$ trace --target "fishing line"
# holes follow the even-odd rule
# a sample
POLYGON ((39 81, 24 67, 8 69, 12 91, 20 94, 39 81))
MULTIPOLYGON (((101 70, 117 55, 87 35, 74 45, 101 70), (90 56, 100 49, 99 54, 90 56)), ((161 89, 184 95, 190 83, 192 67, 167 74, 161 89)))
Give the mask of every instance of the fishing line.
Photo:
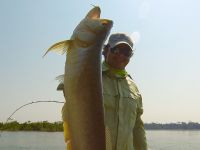
MULTIPOLYGON (((27 103, 17 108, 7 119, 5 123, 6 125, 9 120, 13 120, 11 117, 18 111, 22 108, 28 105, 30 105, 36 103, 44 103, 42 102, 49 103, 65 103, 62 101, 34 101, 27 103)), ((0 134, 0 138, 3 131, 3 128, 0 129, 1 130, 0 134)))

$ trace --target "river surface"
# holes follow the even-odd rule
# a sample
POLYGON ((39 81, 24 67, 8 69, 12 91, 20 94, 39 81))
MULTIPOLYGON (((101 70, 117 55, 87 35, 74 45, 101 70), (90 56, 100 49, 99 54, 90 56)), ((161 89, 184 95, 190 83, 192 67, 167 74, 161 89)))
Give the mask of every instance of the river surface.
MULTIPOLYGON (((61 132, 2 132, 0 138, 0 150, 65 150, 65 145, 63 139, 63 133, 61 132)), ((175 130, 171 131, 167 130, 148 130, 146 131, 147 137, 149 150, 200 150, 200 132, 199 130, 195 131, 187 131, 175 130)))

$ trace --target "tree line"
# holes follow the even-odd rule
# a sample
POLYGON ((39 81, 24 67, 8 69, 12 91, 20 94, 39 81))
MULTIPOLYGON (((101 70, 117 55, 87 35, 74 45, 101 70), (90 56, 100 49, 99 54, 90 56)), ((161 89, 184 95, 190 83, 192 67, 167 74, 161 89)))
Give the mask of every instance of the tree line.
MULTIPOLYGON (((20 123, 16 121, 11 121, 13 122, 4 123, 0 122, 0 130, 5 131, 38 131, 55 132, 59 132, 63 131, 63 123, 62 121, 56 122, 51 123, 47 121, 38 122, 34 122, 28 121, 29 122, 20 123)), ((187 122, 189 123, 182 122, 178 122, 176 123, 168 123, 164 124, 158 123, 145 123, 144 126, 146 130, 200 130, 200 124, 195 122, 187 122)))
POLYGON ((144 124, 145 128, 145 129, 149 130, 147 129, 152 130, 200 130, 200 124, 196 122, 187 122, 189 123, 182 122, 178 122, 176 123, 168 123, 164 124, 158 123, 146 123, 144 124))
POLYGON ((20 123, 16 121, 11 121, 13 122, 4 123, 0 123, 0 129, 3 131, 41 131, 52 132, 56 132, 63 131, 63 123, 61 122, 57 122, 51 123, 47 121, 38 122, 34 122, 28 121, 29 122, 20 123))

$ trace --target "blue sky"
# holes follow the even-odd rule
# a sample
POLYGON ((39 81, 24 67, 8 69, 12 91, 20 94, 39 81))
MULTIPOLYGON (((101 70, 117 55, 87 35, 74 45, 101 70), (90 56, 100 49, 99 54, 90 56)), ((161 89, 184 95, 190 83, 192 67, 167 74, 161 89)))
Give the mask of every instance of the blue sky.
MULTIPOLYGON (((69 39, 75 27, 79 22, 92 7, 91 4, 100 6, 102 11, 102 17, 112 19, 114 23, 111 33, 118 32, 126 32, 136 41, 135 45, 136 49, 135 54, 127 67, 128 72, 132 75, 143 97, 144 113, 143 118, 144 122, 160 122, 164 123, 168 122, 189 121, 200 122, 200 96, 199 92, 200 86, 200 51, 199 37, 200 33, 200 11, 198 7, 200 4, 199 0, 169 0, 165 1, 155 0, 125 0, 121 1, 111 0, 108 1, 104 0, 99 1, 91 0, 86 1, 80 0, 67 1, 67 0, 33 0, 0 0, 0 7, 0 76, 1 74, 0 83, 0 121, 5 121, 10 114, 18 107, 28 102, 40 100, 51 100, 64 101, 62 93, 55 91, 58 83, 54 78, 64 72, 65 55, 61 56, 54 53, 49 53, 43 60, 42 56, 47 49, 53 44, 59 41, 69 39)), ((62 104, 46 103, 40 103, 27 106, 18 112, 12 117, 18 121, 38 121, 42 120, 55 121, 61 120, 61 112, 62 104)))

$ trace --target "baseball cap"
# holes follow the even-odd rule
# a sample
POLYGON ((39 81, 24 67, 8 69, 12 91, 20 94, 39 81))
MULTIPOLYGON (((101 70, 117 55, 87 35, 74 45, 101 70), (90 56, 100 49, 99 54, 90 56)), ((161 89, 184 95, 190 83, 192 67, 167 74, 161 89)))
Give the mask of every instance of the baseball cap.
POLYGON ((110 46, 112 48, 118 45, 123 43, 128 45, 131 49, 132 51, 133 49, 133 45, 134 45, 132 40, 131 39, 127 34, 123 33, 117 33, 110 35, 108 42, 108 43, 110 46))

